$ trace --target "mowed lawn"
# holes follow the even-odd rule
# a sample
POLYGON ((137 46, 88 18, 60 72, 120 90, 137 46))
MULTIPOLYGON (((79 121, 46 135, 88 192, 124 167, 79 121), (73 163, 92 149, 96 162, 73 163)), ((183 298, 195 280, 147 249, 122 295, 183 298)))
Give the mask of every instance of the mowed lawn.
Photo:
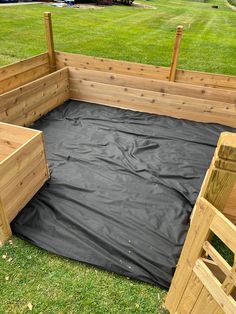
MULTIPOLYGON (((180 52, 179 68, 222 73, 236 75, 236 12, 231 11, 225 4, 223 0, 217 0, 206 3, 176 0, 154 0, 141 3, 155 7, 151 9, 113 6, 96 10, 92 9, 87 10, 66 8, 55 8, 42 5, 7 7, 0 7, 0 64, 3 65, 46 51, 42 16, 44 11, 51 11, 53 15, 53 23, 55 36, 55 45, 57 50, 159 65, 170 66, 173 42, 176 26, 180 24, 184 25, 185 30, 180 52), (211 9, 213 3, 219 5, 219 9, 211 9)), ((165 292, 157 287, 142 283, 63 258, 55 256, 13 237, 12 241, 0 250, 0 314, 11 313, 24 313, 31 312, 32 306, 32 313, 67 313, 95 314, 116 313, 158 313, 164 313, 161 306, 165 292)))

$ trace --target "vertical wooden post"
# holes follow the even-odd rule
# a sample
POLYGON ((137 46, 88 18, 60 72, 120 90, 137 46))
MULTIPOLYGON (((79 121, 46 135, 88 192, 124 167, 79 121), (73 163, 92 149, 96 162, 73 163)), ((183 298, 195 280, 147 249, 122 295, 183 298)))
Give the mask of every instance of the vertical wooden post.
POLYGON ((45 29, 46 39, 47 43, 49 60, 49 64, 50 72, 54 72, 56 69, 56 62, 54 46, 53 36, 52 23, 51 18, 51 14, 50 12, 46 12, 44 13, 45 29))
POLYGON ((0 197, 0 247, 2 247, 6 240, 8 240, 12 234, 11 228, 8 220, 4 211, 4 208, 0 197))
POLYGON ((177 27, 176 32, 176 36, 175 41, 172 58, 171 66, 170 68, 169 81, 175 81, 177 65, 178 61, 178 58, 180 46, 183 30, 183 25, 182 27, 181 25, 177 27))

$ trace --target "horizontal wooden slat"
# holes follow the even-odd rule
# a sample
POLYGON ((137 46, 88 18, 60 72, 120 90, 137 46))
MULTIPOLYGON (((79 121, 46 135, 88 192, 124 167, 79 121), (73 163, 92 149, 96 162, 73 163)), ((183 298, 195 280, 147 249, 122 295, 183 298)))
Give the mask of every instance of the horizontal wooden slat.
MULTIPOLYGON (((67 66, 71 66, 79 68, 109 72, 117 74, 123 74, 133 76, 144 77, 154 79, 165 80, 169 80, 169 74, 170 68, 166 67, 160 67, 151 65, 122 61, 108 59, 81 55, 62 52, 56 52, 56 58, 58 69, 67 66)), ((183 70, 177 70, 176 77, 175 81, 177 82, 195 85, 204 86, 208 86, 220 88, 225 89, 236 89, 236 76, 225 75, 202 72, 183 70)))
POLYGON ((0 82, 8 78, 26 71, 30 70, 31 68, 39 66, 43 64, 48 63, 48 54, 46 53, 45 53, 20 61, 16 62, 12 64, 1 67, 0 68, 0 82))
POLYGON ((220 268, 224 273, 224 274, 230 278, 235 285, 236 287, 236 275, 233 273, 231 273, 231 269, 232 269, 228 263, 225 260, 213 246, 207 241, 206 241, 203 246, 204 249, 207 255, 209 255, 212 259, 220 268))
POLYGON ((193 269, 193 270, 195 274, 201 281, 205 287, 207 289, 214 299, 220 306, 224 311, 227 314, 234 314, 236 311, 236 303, 234 299, 230 296, 227 296, 222 289, 220 283, 217 279, 211 272, 205 264, 200 258, 196 263, 193 269))
POLYGON ((47 75, 47 76, 38 79, 32 82, 25 84, 24 85, 13 90, 3 94, 4 95, 0 95, 0 111, 3 111, 7 109, 12 106, 20 100, 23 100, 24 96, 25 98, 40 90, 43 90, 44 87, 53 84, 51 83, 55 83, 59 80, 68 77, 68 70, 69 69, 65 68, 63 69, 58 71, 47 75))
MULTIPOLYGON (((31 138, 25 140, 25 142, 13 152, 10 156, 0 163, 0 195, 5 213, 10 222, 33 196, 37 190, 41 187, 48 177, 48 169, 46 163, 45 153, 43 143, 43 136, 41 131, 31 130, 32 134, 31 138)), ((15 130, 25 130, 27 135, 28 130, 14 126, 15 130)))
POLYGON ((231 222, 220 212, 216 210, 216 214, 213 219, 210 226, 210 230, 219 237, 230 250, 235 254, 236 254, 236 226, 231 222))
POLYGON ((130 62, 124 61, 120 61, 103 58, 94 57, 76 54, 60 52, 56 52, 56 60, 58 69, 68 66, 76 67, 85 69, 96 70, 120 74, 126 74, 132 76, 137 76, 157 79, 168 80, 169 70, 168 68, 150 65, 145 65, 137 63, 130 62))
POLYGON ((204 86, 208 86, 227 89, 236 89, 236 76, 225 75, 217 74, 202 72, 183 70, 177 70, 176 77, 176 82, 180 82, 204 86))
POLYGON ((180 83, 158 80, 151 79, 142 77, 136 77, 128 75, 112 73, 105 72, 78 68, 70 67, 69 72, 70 79, 74 82, 77 80, 85 80, 108 84, 134 88, 139 89, 154 91, 166 94, 180 95, 185 96, 216 101, 222 101, 220 102, 235 104, 236 102, 236 89, 235 91, 205 87, 195 85, 180 83))
POLYGON ((28 126, 30 125, 44 115, 45 115, 52 110, 62 104, 69 99, 69 90, 67 86, 65 86, 65 88, 62 92, 58 93, 54 93, 56 94, 50 99, 46 102, 43 102, 39 103, 38 107, 33 109, 33 110, 28 111, 27 114, 22 117, 20 117, 17 119, 12 121, 12 123, 17 125, 28 126))
POLYGON ((9 108, 7 111, 7 117, 6 115, 6 111, 2 112, 0 112, 0 120, 4 122, 13 123, 11 122, 15 120, 22 116, 27 115, 27 113, 35 108, 40 104, 46 102, 51 99, 56 95, 67 89, 68 89, 68 80, 66 79, 62 79, 55 83, 50 84, 52 83, 46 85, 43 89, 36 92, 30 95, 28 95, 22 100, 17 102, 14 107, 9 108))
POLYGON ((49 68, 48 63, 46 63, 36 67, 32 67, 32 68, 24 72, 15 75, 1 82, 0 83, 0 94, 2 94, 29 82, 33 81, 39 78, 48 74, 49 74, 49 68))
POLYGON ((12 179, 17 174, 15 173, 20 172, 25 168, 26 168, 29 161, 29 158, 34 158, 40 154, 43 150, 41 145, 36 145, 39 141, 39 133, 27 141, 26 140, 25 144, 20 147, 15 151, 13 156, 9 156, 4 162, 0 164, 0 172, 1 178, 5 178, 0 183, 0 189, 1 191, 6 188, 12 179))
POLYGON ((159 114, 166 115, 174 117, 203 122, 214 122, 236 127, 236 110, 233 105, 215 101, 203 100, 183 96, 167 94, 144 90, 130 88, 94 82, 81 80, 74 83, 71 79, 70 84, 70 98, 75 99, 94 102, 105 105, 134 110, 159 114))
POLYGON ((40 55, 27 59, 17 62, 13 64, 2 67, 0 67, 0 94, 4 93, 20 86, 27 83, 32 81, 49 73, 48 55, 49 54, 45 53, 40 55))
POLYGON ((30 83, 24 85, 10 92, 0 95, 0 121, 22 125, 28 125, 36 120, 41 116, 62 103, 69 98, 69 92, 68 69, 66 68, 43 77, 30 83))

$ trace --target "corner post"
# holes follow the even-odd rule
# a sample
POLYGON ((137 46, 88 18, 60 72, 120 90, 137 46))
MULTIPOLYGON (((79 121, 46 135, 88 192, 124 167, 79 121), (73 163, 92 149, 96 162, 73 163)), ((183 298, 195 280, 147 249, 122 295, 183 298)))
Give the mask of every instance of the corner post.
POLYGON ((11 229, 10 224, 6 216, 2 202, 0 197, 0 249, 6 241, 11 237, 12 233, 11 229))
POLYGON ((179 25, 176 30, 176 36, 175 41, 172 58, 171 66, 170 68, 169 81, 175 81, 177 65, 178 64, 178 60, 180 45, 183 32, 183 26, 179 25))
POLYGON ((46 12, 44 13, 45 31, 46 39, 47 43, 49 60, 49 68, 50 72, 54 72, 56 69, 56 62, 54 46, 53 34, 52 25, 51 14, 50 12, 46 12))

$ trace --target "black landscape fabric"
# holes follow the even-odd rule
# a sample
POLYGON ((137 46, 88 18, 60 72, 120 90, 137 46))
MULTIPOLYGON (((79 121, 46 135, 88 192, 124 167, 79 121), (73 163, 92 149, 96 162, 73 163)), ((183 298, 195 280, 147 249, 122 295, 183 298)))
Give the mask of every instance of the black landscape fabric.
POLYGON ((44 132, 47 156, 51 173, 51 178, 16 218, 12 223, 13 231, 38 246, 54 253, 94 265, 127 276, 168 288, 170 284, 185 238, 189 223, 189 217, 198 194, 206 171, 212 158, 219 135, 223 130, 236 131, 226 127, 214 124, 204 124, 149 114, 74 101, 69 101, 36 122, 33 127, 44 132))

